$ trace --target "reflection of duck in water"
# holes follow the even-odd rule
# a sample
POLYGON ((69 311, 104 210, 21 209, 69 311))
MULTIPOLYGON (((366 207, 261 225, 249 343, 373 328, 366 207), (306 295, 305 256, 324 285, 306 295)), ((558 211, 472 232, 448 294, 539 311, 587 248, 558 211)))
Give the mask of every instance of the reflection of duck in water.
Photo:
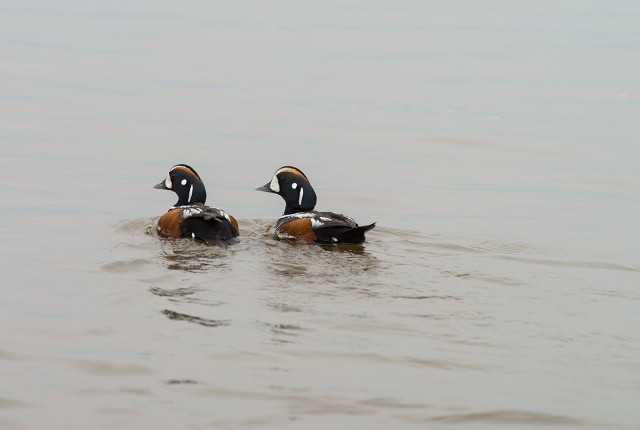
POLYGON ((313 210, 316 203, 316 195, 305 174, 300 170, 291 166, 285 166, 276 171, 270 183, 256 189, 258 190, 278 194, 285 200, 286 204, 283 216, 278 219, 274 233, 274 238, 300 240, 310 243, 329 244, 337 244, 344 243, 355 244, 365 242, 365 232, 375 227, 375 223, 360 227, 351 217, 331 212, 318 212, 313 210))
POLYGON ((188 165, 178 164, 170 169, 165 180, 153 187, 159 189, 171 190, 177 194, 178 200, 174 206, 158 220, 157 231, 160 236, 171 238, 190 238, 226 246, 233 238, 237 237, 239 233, 237 221, 223 210, 206 206, 206 191, 204 185, 196 171, 188 165))

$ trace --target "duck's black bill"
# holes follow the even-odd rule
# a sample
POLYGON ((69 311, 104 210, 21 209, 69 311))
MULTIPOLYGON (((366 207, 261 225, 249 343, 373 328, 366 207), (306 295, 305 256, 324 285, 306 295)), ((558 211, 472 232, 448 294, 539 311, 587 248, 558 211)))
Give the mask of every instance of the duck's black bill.
POLYGON ((273 193, 273 191, 270 187, 270 183, 268 183, 264 185, 255 189, 258 191, 260 191, 273 193))
POLYGON ((166 186, 164 181, 162 181, 162 182, 158 184, 153 187, 155 189, 163 189, 168 190, 168 188, 166 186))

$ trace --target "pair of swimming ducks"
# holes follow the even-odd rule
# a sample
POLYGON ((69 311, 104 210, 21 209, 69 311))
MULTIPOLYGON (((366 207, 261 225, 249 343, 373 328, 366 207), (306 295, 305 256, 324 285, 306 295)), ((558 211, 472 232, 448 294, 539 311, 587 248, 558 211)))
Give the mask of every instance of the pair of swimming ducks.
MULTIPOLYGON (((276 171, 271 181, 256 190, 278 194, 286 201, 284 215, 278 219, 273 235, 275 239, 296 240, 309 243, 328 244, 338 244, 342 243, 355 244, 362 243, 365 239, 365 232, 373 228, 375 223, 360 227, 351 217, 331 212, 315 212, 316 195, 307 177, 300 169, 290 166, 284 166, 276 171)), ((223 210, 206 206, 206 189, 198 173, 191 167, 185 164, 179 164, 172 167, 163 181, 153 188, 171 190, 178 195, 178 202, 158 220, 157 231, 160 236, 170 238, 184 237, 222 245, 226 245, 239 235, 238 223, 233 217, 223 210)))

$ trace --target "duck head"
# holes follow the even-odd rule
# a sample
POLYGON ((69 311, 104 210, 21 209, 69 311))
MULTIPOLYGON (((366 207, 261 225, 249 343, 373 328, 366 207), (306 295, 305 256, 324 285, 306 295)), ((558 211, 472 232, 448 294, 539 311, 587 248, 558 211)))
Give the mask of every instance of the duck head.
POLYGON ((298 168, 291 166, 283 166, 275 172, 270 182, 255 190, 278 194, 284 199, 286 204, 285 208, 284 215, 301 212, 312 211, 315 207, 317 199, 315 192, 305 174, 298 168))
POLYGON ((153 188, 158 189, 171 190, 177 194, 178 200, 174 207, 191 205, 199 203, 204 204, 206 200, 206 189, 200 177, 193 168, 185 164, 177 164, 170 169, 165 179, 153 188))

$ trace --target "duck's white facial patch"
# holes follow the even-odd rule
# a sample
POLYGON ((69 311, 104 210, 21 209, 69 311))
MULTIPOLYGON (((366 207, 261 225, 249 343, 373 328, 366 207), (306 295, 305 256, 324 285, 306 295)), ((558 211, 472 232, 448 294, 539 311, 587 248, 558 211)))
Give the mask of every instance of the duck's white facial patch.
POLYGON ((297 187, 297 183, 293 183, 291 187, 295 190, 297 187))
POLYGON ((187 180, 185 179, 184 178, 181 182, 181 185, 185 186, 187 184, 187 180))
POLYGON ((299 199, 299 206, 301 206, 304 192, 304 188, 302 187, 300 188, 299 199))
POLYGON ((195 239, 195 233, 192 233, 192 238, 195 239))
POLYGON ((271 183, 270 184, 270 188, 273 192, 278 193, 280 192, 280 188, 278 178, 276 173, 272 179, 271 183))
POLYGON ((169 174, 167 174, 167 176, 164 183, 165 183, 166 188, 171 189, 172 187, 172 182, 169 174))
MULTIPOLYGON (((188 200, 186 201, 191 202, 193 190, 193 186, 192 184, 189 191, 188 200)), ((183 180, 183 185, 185 185, 186 181, 187 180, 183 180)))

